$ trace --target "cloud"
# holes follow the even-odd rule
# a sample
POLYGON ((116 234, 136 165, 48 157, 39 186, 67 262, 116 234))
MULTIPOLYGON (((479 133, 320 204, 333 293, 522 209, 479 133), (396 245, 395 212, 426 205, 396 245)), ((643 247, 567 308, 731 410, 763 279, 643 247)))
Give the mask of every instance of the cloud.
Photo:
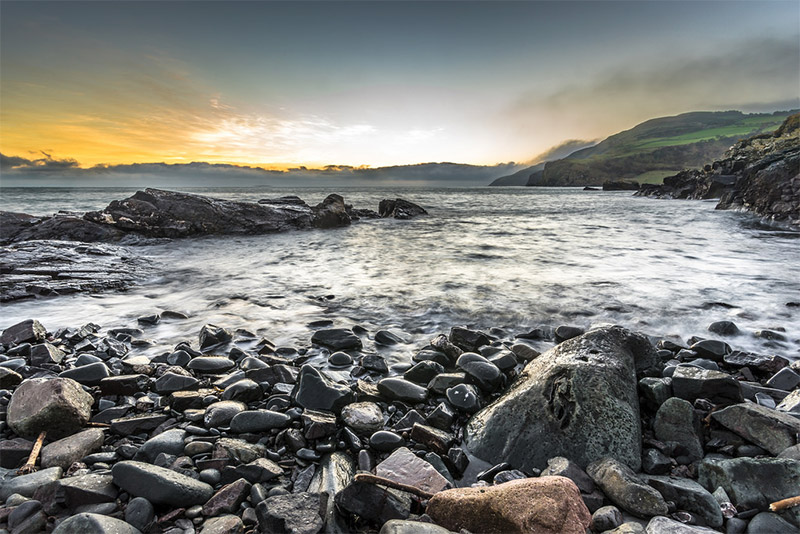
POLYGON ((770 111, 798 106, 797 89, 800 84, 800 40, 797 35, 786 38, 768 38, 753 40, 725 49, 714 55, 675 58, 669 54, 608 69, 600 75, 546 94, 531 91, 523 95, 506 110, 505 117, 511 122, 541 124, 554 137, 584 136, 603 137, 613 132, 628 128, 646 119, 689 111, 738 109, 745 111, 770 111))
POLYGON ((40 173, 57 172, 62 172, 69 169, 79 168, 79 164, 77 160, 71 158, 59 159, 52 158, 51 154, 40 151, 46 157, 33 160, 16 156, 7 156, 0 153, 0 169, 7 172, 11 171, 40 173))
POLYGON ((550 148, 533 158, 528 164, 531 165, 535 165, 539 163, 560 159, 565 157, 572 153, 581 149, 593 146, 597 143, 597 140, 589 141, 586 140, 570 139, 550 148))

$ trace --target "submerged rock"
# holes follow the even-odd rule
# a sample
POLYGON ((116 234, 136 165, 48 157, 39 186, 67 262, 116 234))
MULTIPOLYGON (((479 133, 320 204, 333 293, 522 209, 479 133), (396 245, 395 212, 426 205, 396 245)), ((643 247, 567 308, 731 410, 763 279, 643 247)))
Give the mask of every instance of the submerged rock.
POLYGON ((505 461, 522 470, 544 467, 548 459, 554 456, 563 456, 583 467, 595 460, 610 455, 638 470, 641 464, 641 428, 637 390, 637 373, 655 369, 657 357, 647 338, 618 327, 610 327, 592 331, 580 337, 564 342, 528 364, 518 379, 502 397, 475 415, 467 426, 465 443, 473 454, 491 463, 505 461))
POLYGON ((496 486, 469 488, 458 488, 437 493, 430 499, 426 512, 436 523, 452 531, 465 530, 490 534, 523 533, 534 532, 544 534, 584 534, 591 521, 591 515, 582 500, 578 489, 571 480, 563 477, 543 477, 510 481, 496 486))

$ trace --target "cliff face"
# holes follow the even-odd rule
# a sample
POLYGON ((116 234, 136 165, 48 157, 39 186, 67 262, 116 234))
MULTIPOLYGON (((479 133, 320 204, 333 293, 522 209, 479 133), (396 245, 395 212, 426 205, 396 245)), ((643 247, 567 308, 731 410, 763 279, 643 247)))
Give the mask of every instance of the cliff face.
POLYGON ((705 166, 702 170, 687 170, 665 179, 663 185, 643 184, 636 195, 653 197, 698 199, 721 198, 716 209, 740 209, 751 212, 767 219, 800 228, 800 114, 793 114, 774 133, 758 135, 739 141, 728 150, 722 159, 705 166))

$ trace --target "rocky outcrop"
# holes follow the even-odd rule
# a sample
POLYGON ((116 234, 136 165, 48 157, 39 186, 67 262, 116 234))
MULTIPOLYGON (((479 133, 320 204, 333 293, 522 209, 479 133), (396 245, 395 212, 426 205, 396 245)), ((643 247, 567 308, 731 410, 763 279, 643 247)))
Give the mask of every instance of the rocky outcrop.
POLYGON ((414 203, 398 198, 396 199, 385 199, 380 202, 378 211, 381 218, 409 219, 419 215, 426 215, 427 211, 414 203))
POLYGON ((762 134, 739 141, 726 152, 724 158, 706 166, 702 169, 685 170, 672 177, 665 178, 663 185, 643 184, 636 194, 640 196, 686 199, 720 199, 716 209, 739 209, 750 212, 765 219, 795 227, 800 227, 800 131, 800 113, 787 118, 779 129, 770 134, 762 134))
POLYGON ((605 191, 637 191, 640 187, 638 182, 634 181, 607 181, 602 184, 602 189, 605 191))
POLYGON ((502 397, 475 415, 467 426, 465 442, 473 454, 492 463, 504 461, 521 470, 542 469, 552 456, 563 456, 583 467, 605 456, 611 456, 636 470, 641 466, 641 428, 637 390, 637 376, 653 372, 657 366, 655 351, 645 336, 617 327, 609 327, 595 330, 561 344, 529 363, 517 380, 502 397))

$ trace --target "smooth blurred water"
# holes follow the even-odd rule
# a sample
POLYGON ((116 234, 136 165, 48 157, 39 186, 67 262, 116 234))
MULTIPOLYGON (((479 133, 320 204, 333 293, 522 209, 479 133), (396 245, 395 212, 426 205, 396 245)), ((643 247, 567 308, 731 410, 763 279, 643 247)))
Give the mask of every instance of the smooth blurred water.
MULTIPOLYGON (((714 203, 633 198, 629 192, 586 192, 577 189, 521 188, 429 189, 376 189, 337 190, 354 206, 376 209, 379 199, 401 197, 423 205, 431 215, 407 221, 367 220, 342 229, 297 231, 274 235, 186 239, 130 248, 153 262, 159 274, 127 292, 69 296, 3 305, 0 329, 25 318, 38 318, 50 329, 93 321, 105 326, 135 326, 137 316, 169 309, 186 312, 190 319, 164 321, 145 334, 159 341, 155 351, 185 339, 195 340, 203 323, 254 330, 281 345, 308 346, 311 334, 309 321, 328 318, 338 326, 362 325, 371 331, 390 327, 406 333, 411 344, 391 356, 399 360, 411 356, 411 347, 463 323, 480 328, 501 327, 518 334, 538 325, 617 323, 655 335, 708 336, 707 325, 714 320, 732 319, 744 334, 727 340, 734 348, 799 357, 800 309, 785 304, 800 301, 800 235, 764 227, 744 213, 714 211, 714 203), (770 346, 750 334, 755 329, 784 327, 790 341, 783 346, 770 346)), ((122 189, 1 189, 0 209, 47 215, 60 209, 83 211, 99 208, 134 191, 122 189)), ((332 191, 317 189, 244 189, 194 189, 200 193, 244 201, 296 193, 312 205, 332 191)))

